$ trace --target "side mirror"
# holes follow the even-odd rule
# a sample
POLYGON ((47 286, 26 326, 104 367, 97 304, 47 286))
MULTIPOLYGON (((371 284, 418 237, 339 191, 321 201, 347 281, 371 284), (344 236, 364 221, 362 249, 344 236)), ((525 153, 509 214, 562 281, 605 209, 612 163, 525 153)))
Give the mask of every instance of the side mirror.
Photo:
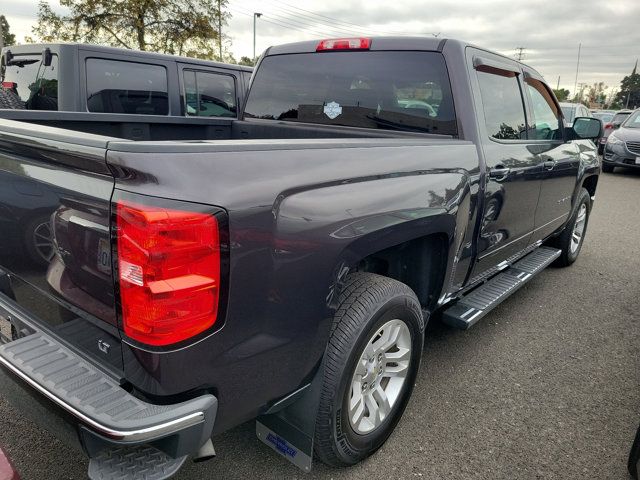
POLYGON ((566 129, 566 136, 567 140, 573 140, 577 139, 584 140, 595 140, 601 138, 603 133, 602 124, 598 119, 591 117, 578 117, 574 119, 572 127, 566 129))
POLYGON ((613 128, 616 129, 620 128, 621 124, 621 122, 616 122, 612 124, 613 128))

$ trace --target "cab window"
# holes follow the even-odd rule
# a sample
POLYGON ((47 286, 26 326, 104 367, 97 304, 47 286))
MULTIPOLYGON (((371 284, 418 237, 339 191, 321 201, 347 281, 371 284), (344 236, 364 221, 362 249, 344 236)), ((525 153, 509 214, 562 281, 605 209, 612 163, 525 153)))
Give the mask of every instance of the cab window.
POLYGON ((207 72, 188 70, 184 70, 185 108, 185 115, 190 116, 217 117, 237 117, 236 98, 236 93, 234 77, 229 75, 207 72))
POLYGON ((158 115, 168 115, 168 103, 167 72, 163 66, 123 61, 91 58, 86 60, 87 90, 87 107, 89 112, 135 114, 158 115))
POLYGON ((521 91, 516 73, 492 68, 486 70, 478 69, 477 73, 484 112, 485 124, 490 137, 501 140, 519 140, 527 138, 525 110, 521 91))
POLYGON ((534 79, 527 79, 526 84, 526 88, 530 98, 533 112, 533 117, 530 121, 529 138, 536 140, 560 140, 562 137, 559 109, 553 100, 549 91, 542 82, 534 79))
POLYGON ((43 64, 41 54, 16 55, 6 65, 3 60, 0 76, 4 87, 13 91, 24 104, 25 108, 31 110, 58 110, 58 56, 54 54, 51 58, 51 64, 47 66, 43 64))

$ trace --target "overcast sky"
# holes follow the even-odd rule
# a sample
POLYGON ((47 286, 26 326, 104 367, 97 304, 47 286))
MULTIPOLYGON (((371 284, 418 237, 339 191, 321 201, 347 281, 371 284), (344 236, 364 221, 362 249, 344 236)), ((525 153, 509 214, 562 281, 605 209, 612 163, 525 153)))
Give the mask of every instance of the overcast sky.
MULTIPOLYGON (((591 83, 604 80, 610 90, 618 88, 622 77, 630 73, 640 53, 640 0, 540 0, 529 2, 516 2, 512 0, 318 0, 229 0, 229 12, 232 16, 225 32, 231 39, 231 50, 236 58, 253 55, 253 12, 263 13, 257 22, 256 53, 271 45, 301 40, 341 36, 404 34, 428 35, 434 33, 444 37, 463 39, 514 57, 517 47, 524 47, 524 61, 540 71, 554 88, 560 76, 560 86, 574 91, 578 44, 583 43, 577 83, 591 83)), ((31 33, 31 27, 36 20, 38 0, 3 0, 0 13, 5 14, 19 41, 31 33)), ((58 0, 49 0, 54 9, 60 10, 58 0)))

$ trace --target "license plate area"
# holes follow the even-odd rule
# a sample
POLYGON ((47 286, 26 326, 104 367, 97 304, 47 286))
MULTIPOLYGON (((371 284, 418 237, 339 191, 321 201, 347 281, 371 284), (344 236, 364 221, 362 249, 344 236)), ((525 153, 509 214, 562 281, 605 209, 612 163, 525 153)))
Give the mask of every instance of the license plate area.
POLYGON ((636 156, 638 157, 635 157, 635 164, 638 165, 640 164, 640 156, 636 156))

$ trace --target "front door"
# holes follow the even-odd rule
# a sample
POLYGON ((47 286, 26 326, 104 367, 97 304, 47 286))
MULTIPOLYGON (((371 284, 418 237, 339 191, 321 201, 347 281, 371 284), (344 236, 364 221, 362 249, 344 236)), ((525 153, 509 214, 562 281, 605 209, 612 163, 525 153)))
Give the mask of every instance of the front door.
POLYGON ((560 109, 554 100, 548 87, 537 75, 525 71, 525 90, 529 107, 529 137, 532 141, 531 148, 538 158, 543 167, 541 177, 542 181, 539 201, 535 216, 535 227, 532 241, 541 240, 547 237, 564 224, 570 215, 572 203, 572 196, 575 188, 580 162, 579 148, 574 142, 564 144, 560 109))

